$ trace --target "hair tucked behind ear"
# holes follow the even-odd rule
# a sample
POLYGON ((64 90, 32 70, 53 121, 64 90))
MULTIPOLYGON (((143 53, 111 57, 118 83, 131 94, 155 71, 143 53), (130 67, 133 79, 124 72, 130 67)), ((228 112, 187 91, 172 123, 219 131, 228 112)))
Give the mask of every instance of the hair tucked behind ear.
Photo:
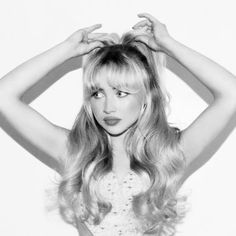
POLYGON ((104 41, 104 47, 95 50, 84 58, 83 65, 84 102, 71 130, 68 139, 68 154, 62 162, 62 177, 58 191, 58 202, 61 215, 65 221, 76 226, 78 220, 87 220, 98 225, 112 208, 111 202, 105 202, 99 190, 98 185, 101 178, 111 171, 113 162, 112 155, 112 148, 109 142, 109 138, 103 129, 95 120, 90 105, 90 93, 96 86, 96 78, 104 67, 110 76, 121 73, 128 73, 132 75, 125 81, 113 78, 110 82, 131 89, 139 87, 146 93, 146 108, 137 121, 127 132, 125 138, 125 149, 130 159, 130 168, 143 177, 147 175, 150 179, 150 185, 145 192, 141 192, 133 198, 132 207, 142 231, 146 233, 156 233, 156 235, 174 235, 176 224, 181 221, 185 214, 184 203, 185 197, 178 196, 178 192, 185 167, 185 159, 179 143, 181 131, 176 127, 171 127, 167 120, 166 111, 168 104, 166 92, 161 83, 161 72, 165 64, 165 54, 153 52, 144 44, 138 41, 131 33, 126 33, 122 38, 112 37, 104 41))

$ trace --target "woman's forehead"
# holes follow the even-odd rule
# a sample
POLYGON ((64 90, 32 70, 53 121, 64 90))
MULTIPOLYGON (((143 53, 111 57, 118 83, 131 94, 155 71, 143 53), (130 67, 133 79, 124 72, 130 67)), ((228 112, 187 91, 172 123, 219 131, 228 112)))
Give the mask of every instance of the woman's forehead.
POLYGON ((136 89, 141 89, 142 85, 140 79, 138 79, 138 75, 134 72, 130 70, 129 71, 125 70, 107 70, 103 68, 95 74, 93 79, 92 79, 95 86, 101 88, 106 87, 110 87, 118 89, 122 88, 125 89, 133 89, 138 90, 136 89))
POLYGON ((102 76, 98 76, 96 79, 96 87, 100 89, 113 88, 115 87, 111 86, 113 85, 109 83, 109 80, 107 76, 101 77, 102 76))

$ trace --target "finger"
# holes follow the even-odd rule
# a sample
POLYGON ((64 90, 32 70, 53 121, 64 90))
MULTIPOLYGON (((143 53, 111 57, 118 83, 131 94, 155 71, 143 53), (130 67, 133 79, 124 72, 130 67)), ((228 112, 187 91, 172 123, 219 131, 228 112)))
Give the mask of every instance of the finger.
POLYGON ((141 21, 135 24, 132 28, 134 29, 145 26, 151 26, 151 25, 150 21, 146 20, 142 20, 144 21, 141 21))
POLYGON ((153 23, 156 21, 157 21, 157 19, 153 17, 153 16, 147 13, 139 13, 138 15, 139 17, 143 17, 149 20, 153 23))
POLYGON ((98 41, 93 42, 89 43, 88 47, 88 51, 90 51, 96 48, 99 48, 104 47, 104 44, 98 41))
POLYGON ((106 41, 111 41, 115 43, 118 43, 119 41, 119 36, 117 34, 111 33, 113 34, 100 35, 102 36, 95 37, 91 39, 91 41, 96 40, 103 42, 106 41))
POLYGON ((148 37, 147 33, 140 29, 136 29, 138 30, 133 30, 129 32, 134 36, 135 36, 135 39, 140 39, 142 41, 146 41, 148 37))
POLYGON ((88 40, 88 36, 86 31, 85 30, 81 30, 75 33, 80 33, 81 34, 81 38, 80 41, 85 42, 89 41, 88 40))
POLYGON ((83 31, 82 34, 82 40, 85 42, 89 41, 88 40, 88 35, 86 31, 83 31))
POLYGON ((109 33, 86 33, 88 32, 84 30, 83 32, 84 40, 88 41, 97 40, 97 39, 106 37, 108 34, 109 33))
POLYGON ((102 27, 102 25, 100 24, 96 24, 94 25, 93 25, 89 27, 84 28, 84 30, 85 30, 89 33, 97 29, 102 27))
POLYGON ((133 29, 131 33, 135 35, 147 35, 148 33, 148 31, 149 33, 151 29, 149 28, 151 27, 145 26, 144 27, 135 29, 133 29))
POLYGON ((146 45, 147 47, 149 44, 149 38, 147 36, 143 35, 138 35, 135 37, 135 41, 138 42, 140 42, 146 45))
POLYGON ((157 51, 159 49, 157 44, 152 40, 151 39, 151 38, 144 35, 139 35, 135 37, 135 41, 143 43, 152 50, 155 51, 157 51))
POLYGON ((88 36, 89 39, 94 39, 107 36, 109 34, 107 33, 92 33, 88 34, 88 36))
POLYGON ((113 41, 118 43, 120 40, 120 36, 116 33, 112 33, 109 35, 113 40, 113 41))

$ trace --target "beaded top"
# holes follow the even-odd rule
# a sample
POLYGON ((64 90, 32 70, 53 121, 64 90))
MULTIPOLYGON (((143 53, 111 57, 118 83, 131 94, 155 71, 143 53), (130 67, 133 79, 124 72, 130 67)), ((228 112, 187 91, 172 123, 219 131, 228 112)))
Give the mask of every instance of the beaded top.
POLYGON ((134 195, 136 195, 142 191, 145 191, 148 187, 149 181, 149 177, 142 179, 134 172, 131 169, 123 179, 120 184, 116 175, 113 171, 108 173, 100 182, 99 188, 106 201, 111 202, 112 206, 111 211, 107 214, 99 225, 94 225, 86 221, 84 222, 88 228, 94 236, 121 236, 119 235, 128 236, 143 236, 142 230, 140 224, 137 219, 132 210, 132 200, 134 195))

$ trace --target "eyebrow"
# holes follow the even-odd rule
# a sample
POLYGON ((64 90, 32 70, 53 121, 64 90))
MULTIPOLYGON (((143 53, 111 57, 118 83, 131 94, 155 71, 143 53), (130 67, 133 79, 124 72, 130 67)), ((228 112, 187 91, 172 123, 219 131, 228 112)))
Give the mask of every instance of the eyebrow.
MULTIPOLYGON (((104 89, 100 87, 97 87, 93 90, 100 91, 104 91, 104 89)), ((117 88, 114 87, 111 89, 115 90, 119 90, 117 88)))

